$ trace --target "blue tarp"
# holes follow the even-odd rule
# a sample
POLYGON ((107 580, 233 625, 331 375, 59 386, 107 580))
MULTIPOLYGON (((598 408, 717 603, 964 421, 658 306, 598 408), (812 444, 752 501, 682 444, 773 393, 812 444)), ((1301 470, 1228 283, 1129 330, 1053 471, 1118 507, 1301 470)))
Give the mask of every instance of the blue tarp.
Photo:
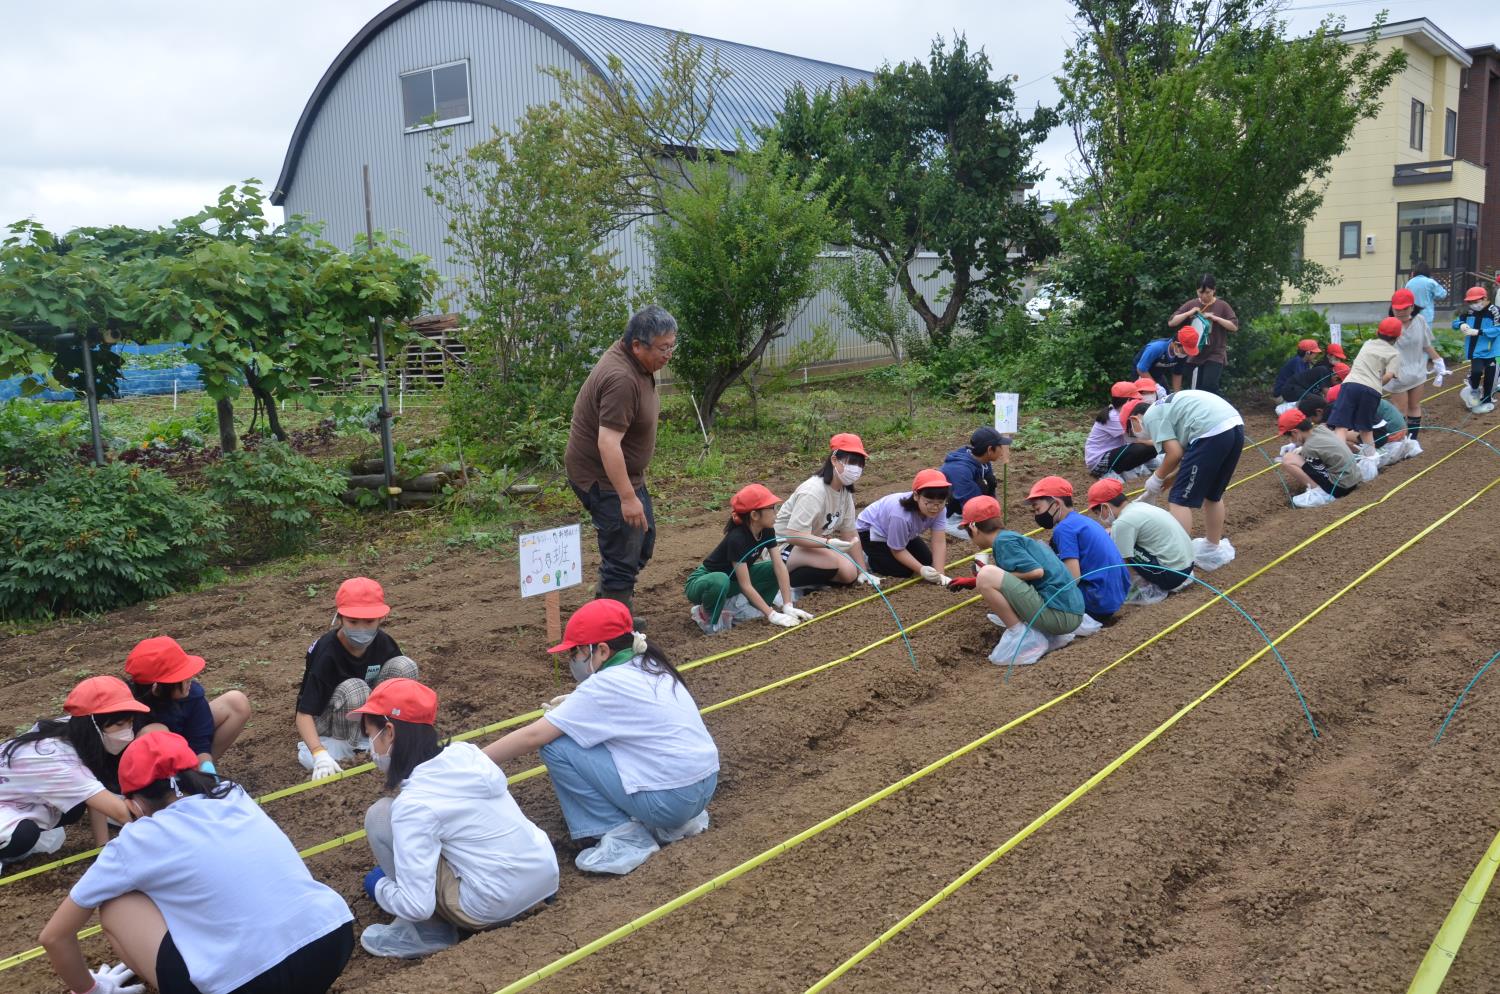
MULTIPOLYGON (((177 392, 195 391, 203 389, 200 369, 197 364, 185 363, 165 369, 123 369, 118 384, 119 396, 171 394, 175 382, 177 392)), ((112 347, 115 352, 126 355, 154 355, 182 351, 182 346, 174 344, 157 344, 151 345, 119 344, 112 347)), ((0 381, 0 401, 5 401, 21 395, 22 377, 0 381)), ((82 398, 72 392, 48 389, 36 396, 51 401, 74 401, 82 398)))

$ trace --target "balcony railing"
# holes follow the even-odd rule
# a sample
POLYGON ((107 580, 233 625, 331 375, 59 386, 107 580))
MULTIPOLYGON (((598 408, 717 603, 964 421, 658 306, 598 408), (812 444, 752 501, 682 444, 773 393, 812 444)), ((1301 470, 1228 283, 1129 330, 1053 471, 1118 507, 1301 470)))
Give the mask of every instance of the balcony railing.
POLYGON ((1435 161, 1411 163, 1397 163, 1394 168, 1393 185, 1399 186, 1432 183, 1441 183, 1453 181, 1455 159, 1445 159, 1435 161))

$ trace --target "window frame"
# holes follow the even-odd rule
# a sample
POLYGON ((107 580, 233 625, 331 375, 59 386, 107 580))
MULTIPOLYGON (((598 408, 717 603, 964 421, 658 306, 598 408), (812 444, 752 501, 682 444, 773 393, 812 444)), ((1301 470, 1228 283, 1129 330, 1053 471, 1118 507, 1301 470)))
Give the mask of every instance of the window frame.
POLYGON ((474 120, 473 106, 472 75, 469 58, 462 58, 398 73, 398 96, 403 124, 403 133, 408 134, 420 133, 438 128, 470 123, 474 120), (453 118, 437 119, 430 123, 405 124, 405 112, 404 82, 407 78, 425 74, 428 79, 434 110, 436 114, 435 75, 437 71, 461 65, 464 69, 466 114, 453 118))
POLYGON ((1450 108, 1445 108, 1444 155, 1449 158, 1456 158, 1457 145, 1458 115, 1456 111, 1450 108))
POLYGON ((1422 152, 1425 142, 1425 115, 1426 107, 1423 101, 1413 98, 1411 102, 1411 113, 1409 133, 1409 144, 1412 149, 1422 152))
POLYGON ((1347 221, 1339 224, 1339 259, 1361 258, 1362 250, 1362 221, 1347 221), (1345 232, 1352 227, 1355 233, 1354 250, 1352 254, 1345 252, 1345 232))

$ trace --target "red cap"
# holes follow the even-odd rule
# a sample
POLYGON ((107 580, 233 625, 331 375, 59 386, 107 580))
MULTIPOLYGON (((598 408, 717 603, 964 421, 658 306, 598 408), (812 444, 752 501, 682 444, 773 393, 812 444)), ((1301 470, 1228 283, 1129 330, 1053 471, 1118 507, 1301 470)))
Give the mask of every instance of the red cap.
POLYGON ((126 659, 125 672, 130 679, 138 684, 161 683, 176 683, 194 676, 203 670, 206 661, 201 657, 188 655, 176 640, 166 635, 143 640, 132 649, 126 659))
POLYGON ((1295 407, 1284 412, 1278 416, 1277 423, 1278 430, 1281 435, 1286 435, 1293 429, 1298 428, 1308 417, 1299 409, 1295 407))
POLYGON ((1297 344, 1297 350, 1301 352, 1316 352, 1321 353, 1323 350, 1317 341, 1309 338, 1300 340, 1297 344))
POLYGON ((962 524, 967 526, 1002 516, 999 503, 993 496, 980 495, 969 499, 963 506, 962 515, 962 524))
POLYGON ((571 615, 565 627, 563 641, 547 650, 552 653, 564 652, 581 645, 594 645, 633 631, 634 625, 630 610, 621 602, 607 598, 600 598, 586 603, 571 615))
POLYGON ((373 620, 383 618, 389 614, 390 610, 385 601, 382 587, 377 581, 364 577, 355 577, 342 582, 336 594, 335 601, 337 613, 343 616, 360 620, 373 620))
POLYGON ((1090 511, 1121 496, 1124 492, 1123 483, 1117 479, 1102 479, 1092 484, 1087 493, 1087 503, 1090 511))
POLYGON ((1471 302, 1485 298, 1488 292, 1481 286, 1476 285, 1469 288, 1465 295, 1465 302, 1471 302))
POLYGON ((940 470, 928 468, 919 471, 914 478, 911 488, 913 492, 925 489, 942 488, 951 487, 951 482, 940 470))
POLYGON ((1335 384, 1326 392, 1325 397, 1326 403, 1331 404, 1335 401, 1341 389, 1341 384, 1335 384))
POLYGON ((1069 481, 1059 476, 1047 476, 1036 482, 1029 493, 1027 499, 1029 500, 1041 498, 1072 498, 1074 494, 1073 486, 1069 481))
POLYGON ((731 500, 731 509, 737 515, 747 514, 753 511, 769 507, 779 502, 780 498, 775 495, 764 485, 757 483, 753 483, 743 488, 736 493, 731 500))
POLYGON ((859 436, 852 433, 841 433, 833 435, 830 441, 830 450, 855 453, 868 458, 868 455, 859 436))
POLYGON ((1347 359, 1347 355, 1341 345, 1337 343, 1330 343, 1326 351, 1329 356, 1340 359, 1347 359))
POLYGON ((1119 414, 1120 425, 1128 431, 1129 421, 1135 410, 1143 403, 1147 402, 1138 397, 1136 400, 1127 401, 1120 409, 1119 414))
POLYGON ((1332 365, 1332 371, 1338 382, 1341 382, 1348 375, 1351 370, 1350 364, 1343 362, 1339 362, 1332 365))
POLYGON ((1111 399, 1134 398, 1140 397, 1140 387, 1135 381, 1119 381, 1112 384, 1110 392, 1111 399))
POLYGON ((1187 356, 1196 356, 1199 352, 1199 333, 1196 327, 1190 324, 1180 329, 1177 335, 1177 342, 1185 348, 1187 356))
POLYGON ((1414 294, 1408 289, 1403 288, 1395 291, 1391 299, 1391 307, 1397 309, 1412 307, 1415 305, 1415 301, 1414 294))
POLYGON ((1156 381, 1148 376, 1142 377, 1135 381, 1135 386, 1140 394, 1155 394, 1158 388, 1156 381))
POLYGON ((435 723, 438 701, 437 693, 416 680, 405 678, 392 678, 383 681, 375 687, 364 705, 349 711, 349 715, 364 714, 377 715, 417 724, 431 725, 435 723))
POLYGON ((119 760, 118 779, 122 794, 130 795, 157 781, 197 767, 201 761, 181 735, 169 731, 159 730, 134 739, 124 749, 119 760))
POLYGON ((88 678, 78 683, 66 697, 64 711, 71 716, 82 716, 126 712, 149 713, 150 709, 135 699, 127 685, 116 676, 101 675, 88 678))
POLYGON ((1377 328, 1377 333, 1379 336, 1393 339, 1399 338, 1403 330, 1403 324, 1399 318, 1391 317, 1387 317, 1380 322, 1377 328))

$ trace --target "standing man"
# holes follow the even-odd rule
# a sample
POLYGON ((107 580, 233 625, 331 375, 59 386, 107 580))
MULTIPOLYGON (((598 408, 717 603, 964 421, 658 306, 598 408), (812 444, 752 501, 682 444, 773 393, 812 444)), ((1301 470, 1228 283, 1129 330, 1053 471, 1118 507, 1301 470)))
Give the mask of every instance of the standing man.
POLYGON ((1238 330, 1237 316, 1227 302, 1216 297, 1216 279, 1210 274, 1204 274, 1200 280, 1196 297, 1182 304, 1167 322, 1170 329, 1178 329, 1190 321, 1199 330, 1201 338, 1198 354, 1187 359, 1186 388, 1218 393, 1222 373, 1227 360, 1227 335, 1238 330))
POLYGON ((596 596, 618 600, 630 608, 637 575, 653 555, 655 534, 654 515, 644 475, 654 451, 660 403, 653 374, 666 366, 676 346, 677 323, 662 307, 650 305, 633 314, 621 340, 607 349, 584 382, 575 401, 564 462, 569 483, 595 524, 601 560, 596 596))

